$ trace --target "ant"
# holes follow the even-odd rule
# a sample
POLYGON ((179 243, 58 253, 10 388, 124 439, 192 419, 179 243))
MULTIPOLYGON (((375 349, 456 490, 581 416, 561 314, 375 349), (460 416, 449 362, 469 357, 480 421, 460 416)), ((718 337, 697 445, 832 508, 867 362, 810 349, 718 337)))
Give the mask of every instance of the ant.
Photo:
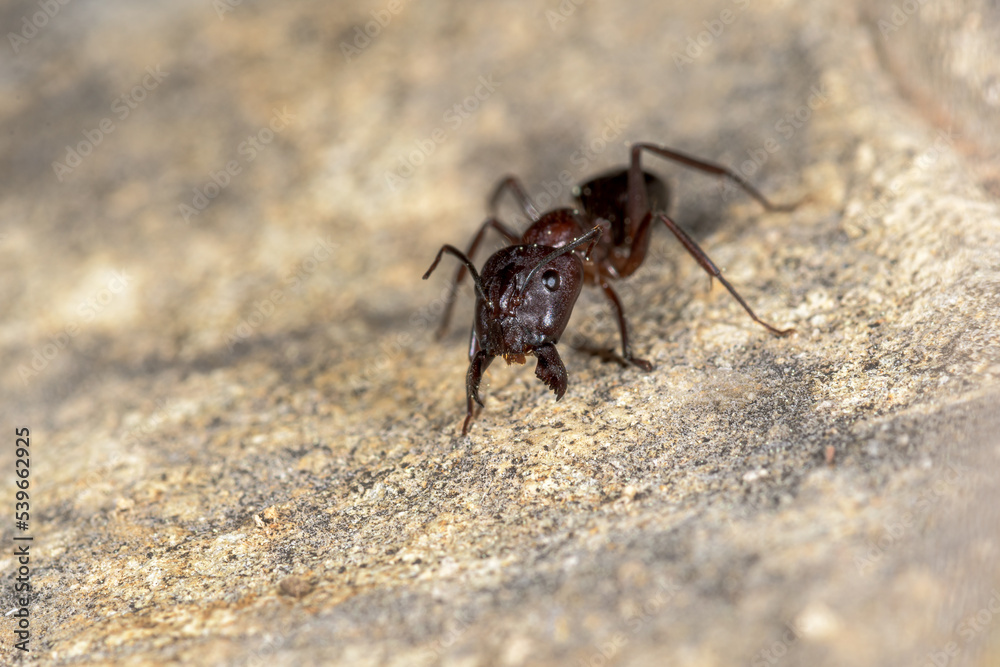
MULTIPOLYGON (((628 277, 638 269, 646 257, 653 223, 661 220, 711 278, 719 280, 753 320, 778 337, 792 334, 794 329, 779 329, 760 319, 695 241, 663 212, 669 203, 669 189, 660 178, 642 169, 641 156, 644 151, 692 168, 730 179, 769 211, 790 211, 798 205, 774 205, 742 177, 726 167, 650 143, 632 144, 630 165, 595 176, 573 190, 579 208, 559 208, 540 214, 516 176, 503 177, 489 200, 491 214, 481 226, 465 253, 450 245, 444 245, 422 279, 428 279, 446 251, 460 260, 436 336, 440 339, 448 327, 457 287, 468 271, 475 283, 476 303, 469 352, 470 364, 466 376, 467 412, 461 433, 466 436, 477 404, 483 406, 478 389, 485 370, 498 355, 508 363, 525 363, 525 355, 534 355, 537 360, 535 375, 561 399, 567 387, 567 373, 555 347, 565 328, 584 283, 599 286, 616 311, 623 353, 619 361, 650 372, 653 364, 632 354, 622 303, 610 282, 628 277), (508 191, 532 223, 522 235, 516 234, 496 217, 499 199, 508 191), (489 258, 479 274, 470 259, 491 227, 510 243, 489 258), (579 249, 589 243, 582 257, 579 249)), ((586 350, 597 355, 605 351, 586 350)))

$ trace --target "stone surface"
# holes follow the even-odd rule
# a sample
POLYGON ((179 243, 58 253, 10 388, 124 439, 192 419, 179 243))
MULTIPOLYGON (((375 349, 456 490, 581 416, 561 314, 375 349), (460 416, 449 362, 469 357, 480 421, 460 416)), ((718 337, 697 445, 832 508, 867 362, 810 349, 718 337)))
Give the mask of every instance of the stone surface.
MULTIPOLYGON (((37 664, 853 665, 999 664, 1000 536, 997 310, 1000 266, 994 66, 986 47, 998 24, 994 8, 972 2, 938 3, 895 16, 894 3, 702 2, 448 5, 319 3, 68 3, 27 39, 9 41, 0 71, 3 189, 0 198, 0 334, 6 470, 13 471, 13 426, 31 427, 32 658, 37 664), (561 171, 576 181, 626 160, 625 141, 651 140, 732 165, 776 201, 806 200, 792 213, 769 213, 708 177, 650 160, 673 187, 672 215, 692 232, 762 316, 799 334, 776 340, 754 324, 661 229, 643 271, 621 285, 637 352, 657 364, 652 373, 620 368, 562 346, 571 386, 559 403, 525 366, 493 365, 484 384, 485 406, 468 437, 461 437, 470 297, 462 296, 450 335, 432 340, 448 271, 419 280, 441 243, 465 244, 485 214, 485 196, 503 173, 520 174, 532 196, 569 203, 561 171)), ((600 295, 587 294, 578 305, 569 333, 604 346, 617 338, 600 295)), ((2 524, 3 613, 14 609, 13 519, 2 524)), ((4 32, 16 31, 39 7, 24 1, 2 9, 4 32)), ((0 661, 30 662, 11 642, 14 623, 4 617, 0 661)))

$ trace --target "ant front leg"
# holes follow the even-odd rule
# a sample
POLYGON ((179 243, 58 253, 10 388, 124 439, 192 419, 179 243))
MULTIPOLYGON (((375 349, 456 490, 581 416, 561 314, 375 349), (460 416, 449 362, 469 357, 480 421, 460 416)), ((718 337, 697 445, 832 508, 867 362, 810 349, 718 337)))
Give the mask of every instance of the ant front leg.
POLYGON ((516 200, 519 208, 528 218, 531 223, 537 222, 541 216, 533 202, 518 178, 512 175, 508 175, 501 180, 496 187, 489 201, 489 208, 491 216, 497 216, 499 200, 505 191, 509 191, 516 200))
POLYGON ((479 350, 472 359, 467 374, 467 414, 463 424, 462 435, 466 435, 474 415, 475 405, 483 406, 478 390, 484 373, 495 357, 484 350, 479 350))
MULTIPOLYGON (((465 256, 471 259, 481 243, 487 230, 491 227, 495 229, 511 244, 516 244, 520 239, 517 235, 496 218, 490 217, 483 223, 467 249, 465 256)), ((447 330, 459 285, 467 273, 466 265, 462 264, 457 268, 451 288, 447 294, 442 315, 442 320, 434 336, 438 339, 442 338, 447 330)))
MULTIPOLYGON (((721 272, 708 256, 688 234, 665 214, 657 213, 655 218, 662 221, 681 243, 689 253, 710 276, 719 280, 750 316, 753 320, 777 336, 784 336, 795 332, 794 328, 778 329, 759 318, 733 286, 722 276, 721 272)), ((647 213, 640 226, 640 231, 645 231, 654 218, 652 214, 647 213)))

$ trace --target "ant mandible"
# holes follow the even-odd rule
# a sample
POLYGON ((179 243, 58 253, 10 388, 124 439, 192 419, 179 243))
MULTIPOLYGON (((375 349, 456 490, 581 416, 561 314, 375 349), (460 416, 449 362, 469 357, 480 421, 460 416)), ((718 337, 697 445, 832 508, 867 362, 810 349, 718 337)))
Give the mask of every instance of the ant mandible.
POLYGON ((561 400, 567 386, 567 372, 554 346, 563 332, 584 283, 599 286, 616 311, 622 346, 622 360, 649 372, 653 364, 632 354, 622 303, 610 282, 628 277, 640 267, 646 257, 653 222, 661 220, 712 279, 718 279, 754 321, 778 337, 794 333, 794 328, 779 329, 760 319, 695 241, 663 212, 668 206, 668 188, 662 180, 641 168, 641 156, 644 151, 692 168, 730 179, 769 211, 788 211, 797 205, 775 206, 740 175, 725 167, 651 143, 632 144, 630 166, 601 174, 573 189, 580 208, 559 208, 540 214, 518 179, 510 175, 501 180, 490 199, 490 216, 482 225, 464 254, 452 245, 444 245, 423 277, 427 280, 446 251, 461 260, 445 305, 437 339, 447 330, 457 287, 468 271, 474 279, 477 298, 469 351, 470 365, 467 372, 467 413, 461 434, 467 434, 476 405, 483 406, 478 390, 484 371, 498 355, 509 363, 525 363, 525 354, 537 357, 536 376, 550 387, 561 400), (532 223, 522 235, 516 234, 496 217, 498 201, 508 191, 532 223), (490 257, 479 274, 470 259, 491 227, 511 244, 490 257), (582 258, 581 247, 590 242, 582 258))

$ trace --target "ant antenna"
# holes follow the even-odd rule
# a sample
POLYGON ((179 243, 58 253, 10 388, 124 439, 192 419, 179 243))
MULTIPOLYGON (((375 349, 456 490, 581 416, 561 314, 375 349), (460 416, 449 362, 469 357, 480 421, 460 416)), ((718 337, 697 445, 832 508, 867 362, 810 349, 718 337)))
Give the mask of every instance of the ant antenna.
POLYGON ((421 279, 427 280, 437 266, 444 252, 448 252, 460 260, 466 267, 472 276, 477 294, 484 301, 489 302, 486 296, 482 285, 481 278, 475 267, 465 254, 450 244, 445 244, 439 251, 435 259, 432 264, 421 279))

